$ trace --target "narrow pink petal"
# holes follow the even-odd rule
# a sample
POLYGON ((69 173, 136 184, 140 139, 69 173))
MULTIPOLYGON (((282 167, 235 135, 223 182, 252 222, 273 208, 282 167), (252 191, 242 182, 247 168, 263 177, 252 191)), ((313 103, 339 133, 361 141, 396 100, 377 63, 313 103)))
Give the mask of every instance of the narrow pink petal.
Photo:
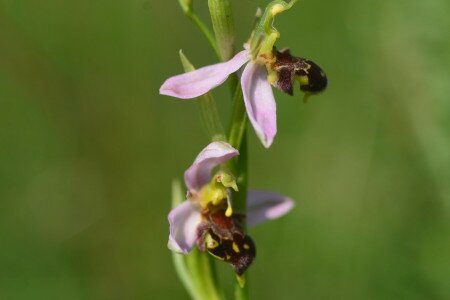
POLYGON ((257 135, 265 147, 268 148, 272 143, 277 131, 276 122, 276 105, 271 86, 267 79, 267 72, 265 66, 249 62, 244 70, 241 78, 241 82, 247 113, 257 135))
POLYGON ((184 176, 186 185, 190 191, 197 191, 201 189, 206 183, 208 183, 211 177, 211 172, 213 168, 220 164, 221 164, 235 156, 239 155, 238 151, 226 142, 213 142, 203 149, 197 157, 194 162, 185 173, 184 176))
POLYGON ((247 222, 250 227, 268 220, 279 218, 287 213, 292 209, 294 205, 294 201, 288 197, 281 195, 276 193, 258 190, 249 190, 247 196, 247 222))
POLYGON ((232 59, 226 62, 207 66, 194 71, 175 76, 172 77, 166 80, 160 88, 160 94, 171 96, 183 99, 190 99, 204 94, 221 84, 227 79, 230 74, 236 71, 249 60, 248 50, 243 50, 235 55, 232 59))
POLYGON ((186 254, 191 250, 195 243, 197 236, 197 229, 201 221, 201 215, 189 201, 186 201, 171 210, 168 216, 170 227, 170 232, 168 244, 168 248, 173 251, 181 253, 186 254))

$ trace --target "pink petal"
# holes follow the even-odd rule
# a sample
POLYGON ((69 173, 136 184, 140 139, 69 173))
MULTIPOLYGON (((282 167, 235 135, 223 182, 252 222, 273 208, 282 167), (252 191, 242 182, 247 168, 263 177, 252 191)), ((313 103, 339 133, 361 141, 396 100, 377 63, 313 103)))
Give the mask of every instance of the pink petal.
POLYGON ((251 226, 264 222, 264 221, 278 218, 286 214, 292 209, 294 205, 294 201, 288 197, 275 193, 271 192, 256 190, 249 190, 247 196, 247 221, 249 226, 251 226))
POLYGON ((181 253, 186 254, 191 250, 195 243, 197 236, 197 229, 201 221, 201 215, 189 201, 186 201, 171 210, 168 216, 170 227, 170 232, 168 244, 168 248, 173 251, 181 253))
POLYGON ((271 86, 267 79, 267 72, 265 66, 249 62, 244 70, 241 78, 241 82, 247 113, 257 135, 265 147, 268 148, 272 143, 277 131, 276 122, 276 105, 271 86))
POLYGON ((197 157, 194 162, 185 173, 184 176, 186 185, 190 191, 197 191, 201 189, 204 185, 210 181, 212 169, 218 165, 221 164, 235 156, 239 155, 238 151, 226 142, 213 142, 203 149, 197 157))
POLYGON ((236 71, 249 60, 249 50, 243 50, 235 55, 232 59, 226 62, 207 66, 194 71, 172 77, 166 80, 160 88, 160 94, 171 96, 183 99, 190 99, 204 94, 221 84, 227 79, 230 74, 236 71))

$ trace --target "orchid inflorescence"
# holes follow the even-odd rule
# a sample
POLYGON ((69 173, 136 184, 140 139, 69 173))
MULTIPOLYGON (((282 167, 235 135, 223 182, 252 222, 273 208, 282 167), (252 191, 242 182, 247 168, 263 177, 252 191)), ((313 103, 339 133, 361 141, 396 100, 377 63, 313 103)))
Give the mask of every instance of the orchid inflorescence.
MULTIPOLYGON (((256 190, 247 190, 245 180, 238 180, 245 175, 244 160, 238 157, 245 139, 245 111, 259 139, 267 149, 271 146, 277 131, 276 118, 276 104, 271 86, 293 96, 294 83, 299 81, 300 89, 305 93, 304 102, 310 95, 319 93, 325 89, 327 84, 327 77, 320 67, 310 60, 292 56, 288 49, 278 51, 274 44, 281 35, 273 26, 274 16, 291 8, 296 1, 287 2, 276 0, 269 4, 262 15, 258 12, 256 25, 243 49, 227 61, 194 70, 184 55, 181 57, 187 73, 171 77, 164 82, 159 90, 161 94, 183 99, 192 99, 209 95, 208 105, 214 105, 209 91, 225 82, 229 76, 236 72, 240 79, 240 88, 236 86, 235 107, 245 107, 241 116, 233 116, 230 132, 239 131, 236 139, 231 133, 227 141, 222 135, 212 137, 213 141, 202 150, 193 163, 184 173, 184 181, 187 188, 186 200, 174 207, 169 214, 170 233, 168 247, 176 253, 188 254, 194 247, 232 265, 239 279, 255 259, 256 251, 254 242, 245 232, 246 225, 253 226, 266 220, 278 218, 291 210, 295 204, 290 198, 275 193, 256 190)), ((200 27, 214 47, 234 41, 234 36, 229 32, 230 20, 229 3, 225 0, 209 0, 213 23, 215 29, 216 41, 202 24, 200 27)), ((192 11, 192 1, 179 1, 185 13, 199 24, 199 20, 192 11)), ((214 119, 218 116, 207 116, 214 119)))

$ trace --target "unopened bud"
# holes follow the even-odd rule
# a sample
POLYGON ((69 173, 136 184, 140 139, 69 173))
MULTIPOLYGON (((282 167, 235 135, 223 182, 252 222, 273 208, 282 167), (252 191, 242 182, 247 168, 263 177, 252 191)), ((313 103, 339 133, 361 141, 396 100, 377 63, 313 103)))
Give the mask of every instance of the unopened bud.
POLYGON ((179 3, 182 9, 185 14, 188 14, 192 12, 192 6, 193 8, 192 0, 178 0, 179 3))

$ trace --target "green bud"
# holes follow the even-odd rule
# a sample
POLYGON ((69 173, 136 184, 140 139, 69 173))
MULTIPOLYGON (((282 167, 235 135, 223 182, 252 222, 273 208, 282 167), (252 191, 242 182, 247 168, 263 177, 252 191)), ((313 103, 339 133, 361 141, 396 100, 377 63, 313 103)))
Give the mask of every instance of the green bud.
POLYGON ((182 9, 185 14, 190 14, 192 11, 193 3, 192 5, 192 0, 178 0, 179 3, 182 9))

